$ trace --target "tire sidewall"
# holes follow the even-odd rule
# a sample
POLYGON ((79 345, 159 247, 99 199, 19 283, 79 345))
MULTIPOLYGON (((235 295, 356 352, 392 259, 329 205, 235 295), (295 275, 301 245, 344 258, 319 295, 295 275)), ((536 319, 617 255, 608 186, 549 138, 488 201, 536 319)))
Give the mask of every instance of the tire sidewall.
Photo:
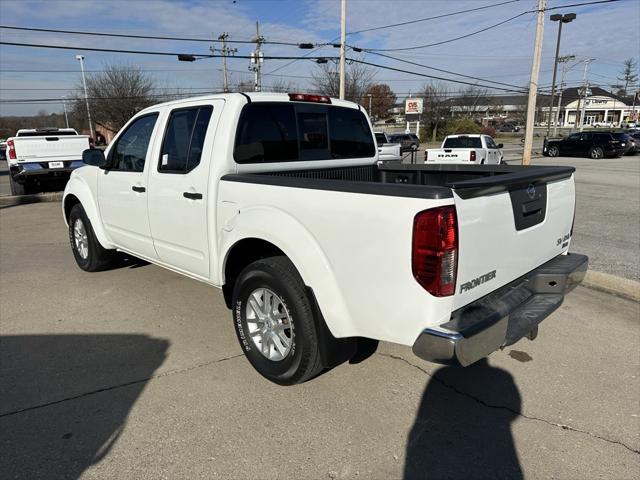
POLYGON ((548 152, 549 157, 554 157, 554 158, 559 156, 559 150, 557 146, 550 146, 548 152))
POLYGON ((71 210, 69 217, 69 240, 74 257, 79 267, 84 270, 90 270, 92 265, 93 256, 95 256, 94 247, 93 231, 89 220, 83 208, 80 204, 76 204, 71 210), (83 259, 77 250, 74 239, 74 228, 75 224, 78 219, 83 223, 88 239, 88 254, 86 259, 83 259))
POLYGON ((284 384, 292 384, 292 377, 299 368, 308 347, 308 336, 314 332, 308 332, 309 326, 303 320, 304 313, 309 311, 309 306, 304 304, 291 286, 287 285, 267 264, 261 263, 261 270, 249 270, 250 266, 241 273, 234 289, 233 300, 233 313, 234 325, 239 342, 248 360, 258 372, 268 379, 277 383, 284 384), (292 344, 290 352, 283 360, 277 361, 270 360, 263 356, 249 335, 249 331, 246 319, 246 307, 249 295, 258 288, 266 288, 277 294, 290 314, 292 329, 292 344))
POLYGON ((599 147, 592 147, 589 153, 590 153, 590 158, 596 160, 598 160, 604 158, 604 154, 603 150, 599 147), (598 152, 599 150, 600 154, 598 156, 594 156, 595 152, 598 152))

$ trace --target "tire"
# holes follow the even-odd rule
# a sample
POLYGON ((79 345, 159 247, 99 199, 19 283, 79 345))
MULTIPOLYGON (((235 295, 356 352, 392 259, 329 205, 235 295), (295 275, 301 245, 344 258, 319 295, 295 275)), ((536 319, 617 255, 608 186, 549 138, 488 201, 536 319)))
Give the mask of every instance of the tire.
POLYGON ((15 196, 20 195, 25 195, 27 192, 27 188, 26 183, 24 184, 19 183, 14 179, 12 175, 9 175, 10 188, 11 194, 15 196))
POLYGON ((604 158, 604 153, 601 147, 592 147, 589 151, 589 157, 592 159, 600 159, 604 158))
POLYGON ((560 152, 559 153, 559 148, 556 146, 550 146, 547 151, 547 155, 550 157, 558 157, 560 152))
POLYGON ((115 252, 102 247, 96 237, 90 221, 87 216, 81 204, 78 203, 72 207, 69 217, 69 239, 72 251, 77 264, 83 270, 89 272, 94 272, 103 270, 107 268, 113 260, 115 252))
POLYGON ((284 255, 258 260, 247 266, 239 275, 233 289, 233 320, 239 342, 249 362, 262 376, 279 385, 291 385, 305 382, 319 373, 322 368, 318 336, 316 329, 312 306, 306 293, 303 281, 293 264, 284 255), (265 298, 269 298, 267 311, 270 315, 264 311, 265 298))

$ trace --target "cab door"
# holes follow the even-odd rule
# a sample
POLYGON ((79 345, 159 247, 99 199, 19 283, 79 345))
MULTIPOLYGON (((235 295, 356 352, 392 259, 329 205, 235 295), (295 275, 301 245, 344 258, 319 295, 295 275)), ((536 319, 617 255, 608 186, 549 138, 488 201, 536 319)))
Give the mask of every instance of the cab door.
POLYGON ((149 179, 148 212, 153 243, 161 262, 179 270, 203 278, 209 278, 209 239, 212 226, 208 222, 208 208, 215 200, 208 197, 210 164, 215 161, 213 149, 213 136, 225 100, 213 100, 206 103, 175 109, 169 112, 162 143, 157 156, 152 161, 149 179))
POLYGON ((112 167, 107 170, 100 170, 98 177, 98 204, 105 231, 115 245, 129 252, 151 259, 156 259, 157 255, 151 238, 147 207, 149 163, 153 155, 154 148, 152 141, 158 123, 158 111, 134 119, 118 137, 109 151, 108 156, 112 167))

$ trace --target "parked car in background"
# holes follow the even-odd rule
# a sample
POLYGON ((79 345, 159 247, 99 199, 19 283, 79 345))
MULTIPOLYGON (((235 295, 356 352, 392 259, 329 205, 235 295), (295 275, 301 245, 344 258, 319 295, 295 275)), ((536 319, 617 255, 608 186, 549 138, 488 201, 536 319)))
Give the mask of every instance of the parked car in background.
POLYGON ((375 137, 377 145, 378 153, 378 161, 401 161, 401 145, 398 143, 391 143, 387 135, 383 132, 375 132, 375 137))
POLYGON ((628 149, 628 143, 624 134, 608 132, 576 132, 563 139, 550 139, 543 148, 543 155, 551 157, 564 156, 577 156, 588 157, 594 159, 598 159, 606 157, 617 157, 625 154, 628 149))
POLYGON ((454 163, 487 164, 499 164, 503 163, 503 155, 501 149, 504 144, 496 144, 491 136, 480 134, 462 134, 447 136, 444 140, 440 149, 427 149, 425 152, 425 163, 454 163))
POLYGON ((597 121, 592 124, 592 127, 597 128, 611 128, 614 126, 613 123, 614 122, 606 121, 597 121))
POLYGON ((505 124, 500 125, 497 130, 499 132, 504 132, 511 133, 518 132, 520 131, 520 127, 514 124, 505 123, 505 124))
POLYGON ((401 152, 414 151, 418 151, 420 144, 419 138, 414 134, 408 134, 394 134, 390 135, 389 139, 391 143, 401 143, 401 152))
POLYGON ((629 133, 625 133, 627 141, 629 147, 625 155, 634 155, 640 152, 640 133, 636 133, 635 136, 629 133))
POLYGON ((628 122, 623 121, 622 123, 621 121, 621 128, 630 128, 628 129, 638 128, 639 125, 638 122, 634 121, 626 121, 628 122))
POLYGON ((0 160, 6 160, 6 139, 0 139, 0 160))
POLYGON ((9 181, 12 195, 21 195, 29 193, 34 186, 40 187, 55 180, 67 180, 73 170, 84 165, 82 161, 82 152, 90 146, 89 137, 85 135, 79 135, 74 129, 66 128, 46 128, 42 129, 20 129, 15 136, 7 140, 7 158, 10 175, 9 181))
MULTIPOLYGON (((587 256, 569 253, 575 206, 574 167, 553 166, 461 166, 378 164, 374 137, 367 117, 358 104, 319 95, 250 92, 200 97, 151 106, 137 113, 116 136, 105 152, 95 148, 83 152, 87 167, 74 171, 65 189, 61 208, 74 257, 80 269, 93 272, 106 267, 117 249, 222 289, 240 347, 253 367, 266 378, 281 385, 301 383, 353 357, 359 336, 411 346, 415 354, 428 361, 466 366, 527 336, 534 339, 539 323, 560 306, 565 296, 583 280, 588 266, 587 256)), ((88 282, 81 294, 97 294, 88 282)), ((176 291, 166 297, 167 304, 176 301, 176 291)))

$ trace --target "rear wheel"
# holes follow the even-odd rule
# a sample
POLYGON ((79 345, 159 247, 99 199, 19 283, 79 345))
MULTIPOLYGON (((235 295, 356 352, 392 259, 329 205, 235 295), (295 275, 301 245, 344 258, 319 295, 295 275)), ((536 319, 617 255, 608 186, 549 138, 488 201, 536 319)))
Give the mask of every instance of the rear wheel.
POLYGON ((550 146, 547 151, 548 156, 551 157, 558 157, 559 155, 559 148, 556 146, 550 146))
POLYGON ((589 151, 589 157, 592 159, 600 159, 604 157, 604 153, 602 148, 600 147, 592 147, 589 151))
POLYGON ((15 196, 18 195, 25 195, 27 192, 26 184, 22 184, 17 182, 13 177, 11 174, 9 179, 10 187, 11 194, 15 196))
POLYGON ((84 270, 90 272, 100 271, 108 267, 113 259, 114 251, 103 248, 98 241, 96 237, 90 222, 81 204, 78 203, 72 207, 69 217, 69 238, 74 257, 79 267, 84 270))
POLYGON ((289 385, 301 383, 315 376, 322 369, 318 336, 316 331, 313 310, 306 293, 302 279, 290 260, 283 256, 260 259, 248 265, 240 274, 235 284, 233 294, 233 312, 234 324, 239 342, 248 360, 259 373, 272 382, 282 385, 289 385))

